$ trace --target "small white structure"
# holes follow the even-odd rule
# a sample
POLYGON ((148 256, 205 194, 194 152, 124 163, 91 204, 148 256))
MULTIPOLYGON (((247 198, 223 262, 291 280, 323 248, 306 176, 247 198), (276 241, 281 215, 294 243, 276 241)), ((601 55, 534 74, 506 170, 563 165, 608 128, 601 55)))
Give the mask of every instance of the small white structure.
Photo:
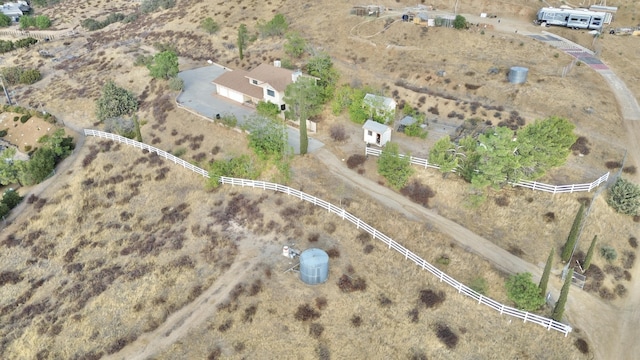
POLYGON ((381 96, 367 93, 363 100, 363 104, 369 111, 369 115, 372 117, 378 118, 382 120, 386 123, 390 122, 394 118, 397 105, 396 101, 391 98, 381 96))
POLYGON ((367 120, 363 126, 364 132, 364 140, 366 144, 373 144, 382 147, 391 140, 391 127, 379 123, 372 120, 367 120))

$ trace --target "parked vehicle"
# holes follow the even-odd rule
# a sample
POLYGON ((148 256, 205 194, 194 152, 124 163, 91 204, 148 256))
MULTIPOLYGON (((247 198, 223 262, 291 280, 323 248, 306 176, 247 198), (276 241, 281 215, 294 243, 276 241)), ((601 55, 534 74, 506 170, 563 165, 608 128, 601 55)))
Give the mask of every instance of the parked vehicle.
POLYGON ((587 29, 600 31, 604 25, 607 14, 603 12, 596 12, 585 9, 548 8, 542 8, 538 11, 535 23, 544 26, 554 25, 567 27, 575 29, 587 29))

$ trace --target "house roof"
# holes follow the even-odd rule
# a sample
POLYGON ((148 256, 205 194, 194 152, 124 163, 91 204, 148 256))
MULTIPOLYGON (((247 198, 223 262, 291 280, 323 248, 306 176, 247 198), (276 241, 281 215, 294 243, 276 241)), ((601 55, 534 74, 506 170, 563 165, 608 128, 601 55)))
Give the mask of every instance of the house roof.
POLYGON ((227 71, 215 79, 214 78, 213 83, 242 93, 251 97, 259 99, 263 99, 263 89, 260 87, 251 84, 247 79, 248 72, 244 70, 238 69, 240 70, 227 71))
POLYGON ((267 83, 279 92, 284 92, 287 86, 288 85, 293 82, 292 76, 294 71, 264 63, 248 72, 246 76, 248 78, 257 80, 261 82, 267 83))
POLYGON ((391 108, 395 109, 396 105, 396 102, 391 98, 381 96, 367 93, 364 98, 365 103, 370 105, 371 106, 379 104, 383 104, 386 108, 392 109, 391 108))
POLYGON ((416 121, 417 120, 410 116, 405 116, 404 118, 399 121, 399 125, 403 125, 407 126, 411 125, 416 122, 416 121))
POLYGON ((367 120, 363 126, 363 129, 367 130, 371 130, 373 132, 381 134, 391 130, 391 128, 383 124, 376 122, 372 120, 367 120))

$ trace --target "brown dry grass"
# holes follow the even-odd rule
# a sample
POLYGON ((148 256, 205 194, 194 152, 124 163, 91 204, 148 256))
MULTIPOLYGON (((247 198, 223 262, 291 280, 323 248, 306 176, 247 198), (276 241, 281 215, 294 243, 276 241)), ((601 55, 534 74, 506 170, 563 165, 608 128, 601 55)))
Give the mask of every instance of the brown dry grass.
MULTIPOLYGON (((160 357, 204 358, 217 352, 235 358, 268 352, 287 357, 296 343, 300 354, 341 357, 390 357, 424 354, 431 358, 503 355, 507 358, 546 356, 549 351, 572 358, 584 357, 562 337, 534 326, 524 325, 472 304, 335 217, 284 196, 231 188, 205 194, 198 178, 132 150, 113 145, 107 153, 99 140, 88 140, 79 160, 94 152, 96 157, 83 169, 80 162, 39 199, 31 199, 32 207, 3 235, 2 269, 17 274, 1 287, 3 358, 60 357, 113 351, 158 324, 214 281, 222 269, 209 265, 211 260, 233 257, 233 247, 219 248, 234 241, 232 221, 269 240, 255 246, 275 255, 284 243, 306 244, 307 239, 317 239, 311 246, 338 249, 340 256, 332 259, 329 283, 314 288, 303 286, 293 275, 280 272, 289 265, 283 257, 266 257, 262 266, 237 279, 250 286, 260 279, 262 290, 242 291, 230 306, 212 316, 207 327, 198 328, 160 357), (294 319, 295 308, 320 297, 328 302, 318 319, 306 324, 294 319), (365 278, 368 288, 363 292, 341 293, 335 283, 344 272, 365 278), (446 301, 435 309, 418 308, 417 299, 421 289, 445 292, 446 301), (461 339, 453 351, 437 339, 437 324, 445 324, 461 339), (390 299, 392 304, 380 307, 381 296, 390 299), (242 204, 238 213, 229 204, 242 204)), ((39 104, 78 129, 94 125, 94 103, 104 82, 110 78, 140 96, 143 140, 165 150, 188 149, 183 158, 203 163, 246 151, 246 139, 175 108, 165 84, 150 80, 146 68, 131 65, 138 54, 154 54, 153 43, 175 43, 181 55, 181 69, 202 65, 207 58, 232 67, 249 67, 283 57, 282 40, 261 39, 250 45, 242 62, 227 45, 235 43, 238 25, 245 22, 253 32, 256 19, 269 20, 275 11, 283 11, 294 27, 314 45, 330 52, 346 83, 369 85, 424 111, 437 107, 439 115, 429 113, 431 136, 424 142, 396 136, 413 155, 426 155, 441 123, 460 124, 446 115, 453 112, 497 123, 515 110, 527 121, 550 115, 564 116, 576 122, 577 133, 588 138, 591 151, 586 157, 572 156, 568 166, 548 174, 547 183, 589 182, 606 171, 606 161, 620 161, 624 146, 617 140, 625 136, 612 94, 586 66, 576 67, 567 79, 556 75, 571 59, 535 41, 494 31, 462 33, 443 29, 420 30, 412 24, 394 24, 389 30, 364 42, 349 36, 353 27, 366 19, 348 16, 351 4, 335 1, 311 4, 294 1, 241 1, 214 4, 182 0, 176 9, 147 16, 127 26, 115 24, 102 31, 50 42, 6 55, 5 64, 39 67, 45 78, 33 87, 16 87, 18 98, 36 108, 39 104), (504 82, 505 70, 514 64, 531 68, 528 83, 518 87, 504 82), (219 22, 222 30, 212 37, 195 28, 204 13, 219 22), (41 48, 57 56, 57 63, 37 56, 41 48), (501 75, 487 75, 491 66, 500 67, 501 75), (410 90, 417 86, 434 90, 427 93, 410 90), (434 75, 440 68, 447 71, 446 79, 434 75), (589 96, 573 89, 590 89, 589 96), (588 106, 596 110, 590 114, 583 111, 588 106)), ((544 263, 550 247, 562 247, 582 195, 549 195, 516 188, 494 194, 478 209, 465 208, 466 184, 430 171, 420 171, 415 177, 436 192, 428 206, 536 264, 544 263)), ((449 265, 438 265, 458 279, 468 284, 480 274, 489 282, 488 295, 505 302, 502 275, 428 226, 392 217, 356 189, 344 187, 307 157, 295 160, 292 186, 343 206, 434 264, 442 257, 450 259, 449 265)), ((604 271, 600 295, 617 299, 628 282, 615 267, 627 266, 628 239, 637 233, 637 225, 615 213, 598 198, 579 245, 584 253, 593 234, 618 249, 619 257, 610 267, 597 255, 593 264, 604 271)), ((362 153, 360 127, 325 112, 318 136, 343 158, 362 153), (335 123, 343 123, 351 141, 333 145, 328 129, 335 123)), ((604 36, 602 57, 638 95, 635 38, 604 36)), ((136 5, 127 1, 93 1, 74 7, 60 5, 44 12, 56 19, 56 28, 71 28, 85 18, 132 11, 136 5)), ((506 2, 460 1, 459 11, 530 15, 539 6, 524 0, 506 2)), ((377 178, 374 160, 370 158, 353 173, 377 178)), ((630 21, 638 13, 637 3, 628 2, 620 21, 630 21)), ((358 27, 359 35, 371 34, 382 28, 379 20, 358 27)), ((589 40, 584 36, 555 29, 583 44, 589 40)), ((401 1, 386 4, 391 7, 413 5, 401 1)), ((436 8, 451 7, 446 1, 435 1, 436 8)), ((581 344, 576 333, 569 337, 581 344)))

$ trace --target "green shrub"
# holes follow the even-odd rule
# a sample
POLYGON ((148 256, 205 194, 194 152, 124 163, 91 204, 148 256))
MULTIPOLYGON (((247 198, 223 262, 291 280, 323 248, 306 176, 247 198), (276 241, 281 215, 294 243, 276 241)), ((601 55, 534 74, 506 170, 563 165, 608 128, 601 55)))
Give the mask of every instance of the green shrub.
POLYGON ((20 196, 17 191, 16 191, 12 189, 9 189, 4 192, 1 203, 4 204, 10 209, 12 209, 16 206, 22 201, 23 197, 20 196))
POLYGON ((174 91, 182 91, 184 87, 184 80, 176 76, 169 78, 168 84, 169 88, 174 91))
POLYGON ((533 311, 538 310, 541 306, 545 304, 545 298, 540 293, 539 286, 532 281, 532 275, 529 273, 520 273, 510 277, 505 284, 508 298, 514 302, 517 308, 527 311, 533 311))
POLYGON ((610 188, 607 199, 607 203, 616 211, 627 215, 637 215, 640 207, 640 188, 639 186, 624 179, 618 178, 614 185, 610 188))
POLYGON ((25 38, 18 40, 14 43, 14 47, 17 48, 25 48, 37 43, 38 41, 37 39, 30 37, 26 37, 28 38, 25 38))
POLYGON ((253 160, 247 155, 242 155, 242 156, 226 160, 214 161, 210 168, 209 172, 210 178, 209 185, 215 188, 219 186, 219 177, 224 176, 251 179, 256 179, 260 174, 259 168, 255 165, 253 160))
POLYGON ((471 289, 485 296, 488 288, 488 284, 487 280, 481 277, 477 277, 472 280, 469 286, 471 289))
POLYGON ((288 28, 288 24, 283 14, 276 14, 273 19, 268 22, 258 22, 258 29, 262 37, 267 37, 280 36, 284 35, 288 28))
POLYGON ((12 41, 8 40, 0 40, 0 53, 5 53, 14 50, 14 44, 12 41))
POLYGON ((25 123, 31 118, 31 115, 29 114, 25 114, 20 117, 20 122, 24 124, 25 123))
POLYGON ((8 133, 7 129, 2 129, 4 130, 0 130, 0 137, 5 137, 8 133))
POLYGON ((421 127, 421 123, 417 122, 405 127, 404 130, 405 135, 413 137, 418 137, 422 139, 426 138, 429 132, 425 130, 421 127))
POLYGON ((138 16, 138 15, 134 13, 132 14, 127 15, 120 21, 125 24, 131 23, 137 20, 138 16))
POLYGON ((216 121, 217 121, 224 125, 228 127, 233 128, 237 126, 238 121, 235 115, 231 114, 224 114, 219 118, 218 119, 216 115, 216 121))
POLYGON ((13 121, 17 122, 18 121, 20 117, 18 116, 14 116, 13 121))
POLYGON ((186 148, 182 147, 178 148, 173 152, 173 156, 180 157, 186 154, 187 150, 186 148))
POLYGON ((617 251, 612 247, 607 245, 600 247, 600 255, 608 261, 613 261, 617 259, 617 251))
POLYGON ((271 118, 274 118, 276 117, 281 113, 279 105, 270 102, 260 101, 259 101, 256 107, 256 111, 259 115, 271 118))
POLYGON ((109 118, 113 118, 125 115, 130 115, 134 113, 138 110, 138 101, 134 95, 129 91, 116 85, 113 81, 108 81, 103 88, 101 96, 96 102, 96 115, 99 120, 102 121, 109 118))
POLYGON ((12 21, 10 17, 2 13, 0 13, 0 27, 9 27, 12 23, 12 21))
POLYGON ((38 69, 29 69, 28 70, 24 70, 20 75, 20 80, 18 81, 22 84, 26 84, 28 85, 33 84, 40 80, 41 80, 42 76, 38 69))
POLYGON ((35 17, 35 24, 34 24, 38 29, 42 30, 47 29, 51 27, 51 21, 48 16, 44 15, 39 15, 35 17))
POLYGON ((151 13, 156 11, 160 9, 160 8, 167 9, 171 8, 175 6, 175 0, 143 0, 140 6, 140 11, 143 13, 151 13))
POLYGON ((384 177, 394 189, 400 189, 405 186, 410 176, 413 174, 414 170, 411 166, 410 161, 408 156, 400 157, 398 145, 394 143, 387 143, 378 160, 378 173, 384 177))

